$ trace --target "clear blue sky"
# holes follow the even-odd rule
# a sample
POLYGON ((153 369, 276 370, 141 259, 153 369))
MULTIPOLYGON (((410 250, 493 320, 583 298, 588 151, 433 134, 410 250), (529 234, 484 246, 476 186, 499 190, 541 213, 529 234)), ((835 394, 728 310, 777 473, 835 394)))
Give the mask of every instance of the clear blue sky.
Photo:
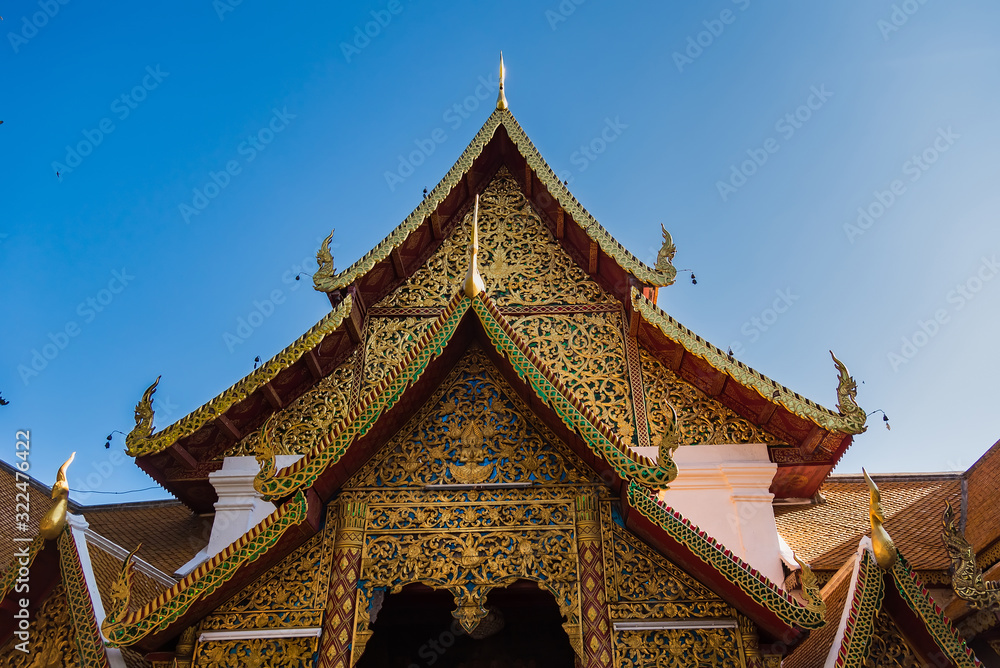
MULTIPOLYGON (((574 194, 623 244, 649 263, 655 260, 661 221, 674 234, 679 268, 693 268, 698 276, 661 291, 660 305, 690 328, 769 376, 826 406, 835 406, 836 375, 826 350, 833 348, 859 381, 861 406, 890 414, 891 432, 875 417, 837 470, 907 471, 965 469, 997 439, 1000 302, 997 160, 1000 150, 1000 6, 985 0, 827 3, 679 2, 333 3, 89 3, 10 2, 3 8, 2 196, 0 260, 5 281, 0 376, 0 459, 14 461, 15 429, 31 429, 31 472, 48 484, 70 450, 79 452, 69 478, 74 489, 131 490, 153 484, 131 464, 114 465, 103 438, 114 429, 128 432, 141 391, 159 374, 157 429, 195 409, 291 342, 329 311, 327 299, 290 275, 311 268, 318 242, 335 226, 337 267, 345 267, 371 248, 419 203, 422 189, 436 184, 487 118, 494 95, 465 118, 449 112, 495 75, 499 50, 504 49, 510 107, 549 163, 566 177, 574 194), (414 173, 390 189, 385 175, 438 128, 445 137, 414 173), (225 336, 275 290, 283 301, 244 343, 226 343, 225 336), (616 139, 592 160, 578 152, 616 123, 616 139), (25 375, 35 351, 65 343, 36 375, 25 375), (244 143, 273 122, 267 145, 244 143), (213 175, 225 186, 198 200, 213 175), (186 221, 180 205, 202 206, 186 221)), ((127 496, 73 495, 88 503, 156 497, 151 491, 127 496)))

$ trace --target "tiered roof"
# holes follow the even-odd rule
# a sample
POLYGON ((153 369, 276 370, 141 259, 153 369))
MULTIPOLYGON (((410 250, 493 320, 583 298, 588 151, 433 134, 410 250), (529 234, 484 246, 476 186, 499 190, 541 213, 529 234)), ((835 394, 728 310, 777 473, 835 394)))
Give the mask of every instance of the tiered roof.
MULTIPOLYGON (((888 599, 873 583, 895 592, 888 605, 896 619, 920 622, 927 631, 916 642, 932 641, 956 665, 968 665, 971 658, 902 560, 891 574, 872 572, 865 546, 851 553, 865 527, 842 516, 858 515, 859 493, 853 481, 831 482, 825 489, 828 504, 788 511, 779 518, 779 528, 796 551, 834 572, 825 611, 813 601, 806 606, 656 498, 677 472, 665 447, 656 459, 641 455, 619 425, 612 425, 511 325, 514 315, 532 312, 499 306, 489 291, 466 293, 455 283, 446 302, 406 311, 426 319, 410 346, 387 372, 334 416, 329 428, 295 464, 278 470, 265 443, 256 452, 264 464, 255 486, 278 510, 237 541, 170 587, 151 570, 135 575, 121 549, 144 542, 149 568, 171 573, 205 545, 204 522, 176 504, 131 504, 110 509, 86 509, 93 530, 114 547, 92 543, 97 592, 108 614, 103 630, 113 644, 154 650, 249 583, 317 532, 323 506, 346 480, 414 414, 470 345, 478 344, 524 402, 620 496, 624 524, 655 549, 724 596, 767 635, 794 645, 831 618, 831 607, 843 606, 837 634, 813 634, 808 647, 842 646, 864 636, 875 609, 888 599), (117 566, 120 580, 112 586, 109 575, 117 566), (817 530, 832 521, 842 522, 833 530, 817 530), (133 602, 118 595, 131 586, 133 602)), ((324 243, 314 287, 327 294, 334 309, 307 333, 260 368, 187 417, 154 434, 152 426, 152 387, 137 409, 137 425, 126 441, 138 465, 192 510, 209 512, 216 498, 208 477, 238 442, 345 365, 364 342, 365 323, 375 305, 411 278, 466 219, 475 197, 499 174, 513 179, 567 259, 611 297, 604 310, 621 315, 625 338, 699 392, 774 438, 768 450, 779 468, 771 491, 781 498, 811 498, 856 435, 865 429, 865 414, 854 401, 856 387, 839 360, 838 411, 823 408, 726 355, 656 307, 657 290, 673 282, 672 245, 667 238, 656 269, 646 266, 614 241, 558 180, 503 103, 491 116, 447 175, 396 230, 348 270, 336 274, 324 243)), ((961 492, 957 478, 916 483, 885 481, 888 527, 923 567, 940 569, 945 562, 927 534, 934 505, 961 492)), ((57 547, 37 543, 32 567, 56 582, 57 550, 71 562, 72 550, 64 533, 57 547)), ((63 567, 62 578, 83 626, 92 631, 74 569, 63 567)), ((989 485, 989 465, 975 473, 977 491, 989 485)), ((987 528, 976 544, 987 545, 999 533, 987 528)))

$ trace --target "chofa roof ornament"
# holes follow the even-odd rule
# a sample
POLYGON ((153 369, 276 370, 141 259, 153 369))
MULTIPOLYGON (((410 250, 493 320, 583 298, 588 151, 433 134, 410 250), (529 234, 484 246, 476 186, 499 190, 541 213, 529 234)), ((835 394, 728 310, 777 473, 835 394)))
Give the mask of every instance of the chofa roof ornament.
POLYGON ((883 526, 885 519, 880 500, 880 491, 865 469, 863 467, 862 472, 870 490, 870 505, 869 512, 870 516, 873 551, 879 567, 885 570, 890 570, 894 565, 898 557, 896 546, 886 531, 883 526))

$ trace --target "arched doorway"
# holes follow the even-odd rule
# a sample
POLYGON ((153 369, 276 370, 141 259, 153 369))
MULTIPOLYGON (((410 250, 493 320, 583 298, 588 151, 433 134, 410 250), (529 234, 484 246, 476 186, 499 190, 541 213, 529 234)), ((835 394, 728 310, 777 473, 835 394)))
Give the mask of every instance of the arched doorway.
POLYGON ((408 586, 398 593, 386 597, 373 625, 373 633, 356 668, 573 668, 574 654, 564 629, 558 606, 552 595, 532 582, 520 580, 507 587, 493 590, 487 595, 487 608, 492 612, 471 635, 465 633, 452 615, 455 604, 452 593, 417 584, 408 586))

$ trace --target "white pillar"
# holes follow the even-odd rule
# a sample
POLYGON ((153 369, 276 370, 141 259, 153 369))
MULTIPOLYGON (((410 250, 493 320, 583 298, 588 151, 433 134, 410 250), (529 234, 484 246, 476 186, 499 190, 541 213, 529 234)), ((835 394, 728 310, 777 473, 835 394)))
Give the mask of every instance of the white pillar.
MULTIPOLYGON (((261 497, 254 487, 253 482, 259 470, 259 464, 254 456, 226 457, 221 469, 209 474, 209 479, 216 491, 219 500, 215 503, 215 515, 208 545, 190 561, 176 571, 177 575, 184 576, 243 536, 250 530, 275 511, 275 506, 261 497)), ((279 470, 290 465, 299 459, 302 455, 278 455, 276 459, 276 465, 279 470)))
MULTIPOLYGON (((778 466, 770 461, 764 444, 684 445, 675 451, 673 458, 679 473, 668 490, 660 493, 660 499, 724 545, 779 586, 784 581, 779 542, 769 489, 778 466)), ((655 448, 644 449, 643 454, 656 458, 655 448)))

